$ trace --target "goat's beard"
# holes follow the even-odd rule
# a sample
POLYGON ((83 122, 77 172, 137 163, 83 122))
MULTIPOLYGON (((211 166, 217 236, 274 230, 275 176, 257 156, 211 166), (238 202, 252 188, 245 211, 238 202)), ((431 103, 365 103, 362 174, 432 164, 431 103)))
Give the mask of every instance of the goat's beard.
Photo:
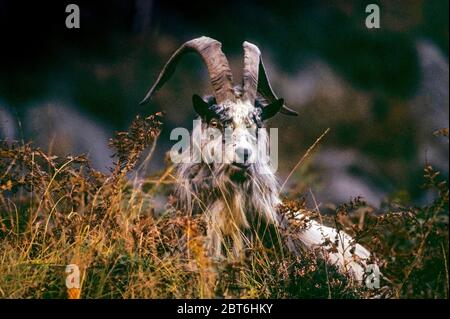
POLYGON ((236 168, 232 165, 228 164, 182 163, 177 166, 177 187, 176 192, 178 196, 180 208, 191 214, 201 213, 217 200, 231 200, 234 196, 241 196, 241 205, 246 214, 246 217, 252 219, 258 217, 263 217, 267 222, 273 223, 277 220, 274 211, 280 201, 278 195, 279 186, 274 174, 259 174, 257 167, 258 163, 254 163, 246 170, 236 168))
POLYGON ((239 169, 230 164, 224 163, 179 163, 177 169, 177 187, 176 192, 178 200, 178 208, 190 214, 204 214, 207 219, 211 254, 216 256, 221 255, 221 248, 225 237, 229 236, 233 241, 233 251, 235 256, 241 254, 244 239, 241 232, 247 228, 258 223, 262 220, 268 224, 277 224, 277 218, 276 210, 280 202, 279 195, 279 186, 275 176, 272 171, 267 157, 257 157, 247 170, 239 169))

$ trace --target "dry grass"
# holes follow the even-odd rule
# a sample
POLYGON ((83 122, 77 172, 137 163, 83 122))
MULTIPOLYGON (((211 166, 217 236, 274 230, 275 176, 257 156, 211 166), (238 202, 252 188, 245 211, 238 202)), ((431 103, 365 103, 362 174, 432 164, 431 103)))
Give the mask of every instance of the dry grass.
MULTIPOLYGON (((151 178, 138 184, 131 173, 146 164, 145 160, 137 167, 138 160, 145 149, 154 149, 161 125, 160 114, 143 119, 137 117, 128 132, 118 133, 110 144, 116 151, 117 162, 109 174, 102 174, 90 168, 89 163, 83 156, 59 158, 50 156, 29 144, 3 142, 0 146, 0 298, 67 298, 64 267, 72 263, 77 264, 81 271, 81 298, 197 298, 220 297, 261 298, 362 298, 371 297, 424 298, 448 298, 448 185, 429 165, 424 170, 424 186, 434 191, 434 200, 423 207, 406 207, 394 204, 378 209, 369 206, 359 199, 338 207, 333 214, 322 216, 325 222, 346 230, 372 250, 381 264, 384 276, 382 291, 373 291, 360 287, 332 267, 328 266, 312 252, 305 252, 301 258, 289 254, 284 244, 289 238, 289 232, 278 234, 275 229, 261 226, 265 231, 255 230, 255 240, 247 250, 246 259, 240 262, 210 260, 204 250, 205 225, 200 216, 188 216, 170 206, 176 199, 170 196, 165 214, 156 216, 153 211, 153 197, 164 185, 170 175, 171 167, 155 179, 151 178)), ((287 208, 308 210, 303 201, 285 201, 281 213, 287 208)))

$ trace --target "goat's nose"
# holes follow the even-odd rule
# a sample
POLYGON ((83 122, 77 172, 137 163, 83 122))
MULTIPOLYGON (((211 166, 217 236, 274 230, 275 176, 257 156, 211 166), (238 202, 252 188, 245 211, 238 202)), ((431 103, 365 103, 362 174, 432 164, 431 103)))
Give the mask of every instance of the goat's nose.
POLYGON ((237 160, 240 163, 247 163, 248 159, 251 157, 252 153, 251 149, 242 147, 238 147, 236 150, 237 160))

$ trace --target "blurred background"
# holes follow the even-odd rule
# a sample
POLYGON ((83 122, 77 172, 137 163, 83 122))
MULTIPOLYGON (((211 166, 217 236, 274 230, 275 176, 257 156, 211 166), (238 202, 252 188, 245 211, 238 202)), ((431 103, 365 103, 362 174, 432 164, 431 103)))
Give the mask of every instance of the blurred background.
POLYGON ((48 2, 0 0, 0 138, 32 142, 56 155, 87 153, 95 168, 105 172, 112 162, 111 152, 106 145, 116 130, 125 130, 137 114, 147 115, 162 110, 166 112, 164 128, 148 173, 155 173, 164 167, 164 156, 173 143, 169 139, 170 130, 181 125, 191 129, 194 114, 191 104, 191 94, 212 93, 206 70, 198 56, 186 56, 173 77, 150 103, 144 106, 138 104, 170 56, 183 42, 204 34, 220 41, 233 69, 235 81, 240 79, 242 62, 242 42, 248 40, 260 47, 272 85, 277 95, 284 98, 288 106, 298 111, 299 117, 276 116, 268 125, 280 128, 279 176, 282 181, 320 134, 331 128, 318 149, 289 179, 288 188, 291 197, 311 192, 320 203, 339 203, 361 195, 371 204, 378 205, 388 199, 418 203, 430 196, 421 189, 423 165, 430 163, 448 177, 448 138, 433 135, 435 131, 449 126, 448 0, 374 1, 254 1, 182 2, 146 0, 96 2, 83 0, 48 2), (381 8, 381 29, 367 29, 365 6, 376 2, 381 8), (70 2, 79 5, 81 13, 81 29, 67 29, 65 8, 70 2))

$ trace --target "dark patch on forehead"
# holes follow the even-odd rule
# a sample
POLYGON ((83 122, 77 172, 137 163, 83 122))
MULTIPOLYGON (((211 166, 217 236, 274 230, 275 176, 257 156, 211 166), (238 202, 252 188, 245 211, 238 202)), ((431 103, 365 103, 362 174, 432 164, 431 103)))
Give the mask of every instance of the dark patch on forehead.
POLYGON ((253 119, 253 121, 258 125, 256 126, 261 127, 263 126, 262 113, 262 105, 259 105, 259 101, 257 99, 255 102, 255 107, 252 115, 253 119))
POLYGON ((224 107, 221 105, 214 104, 210 106, 210 109, 217 119, 222 122, 227 122, 232 120, 232 118, 231 113, 229 107, 228 109, 224 107))
POLYGON ((205 96, 204 99, 207 102, 210 113, 209 111, 204 117, 206 121, 210 121, 213 117, 224 123, 230 121, 232 117, 228 109, 221 105, 218 105, 214 96, 205 96))

